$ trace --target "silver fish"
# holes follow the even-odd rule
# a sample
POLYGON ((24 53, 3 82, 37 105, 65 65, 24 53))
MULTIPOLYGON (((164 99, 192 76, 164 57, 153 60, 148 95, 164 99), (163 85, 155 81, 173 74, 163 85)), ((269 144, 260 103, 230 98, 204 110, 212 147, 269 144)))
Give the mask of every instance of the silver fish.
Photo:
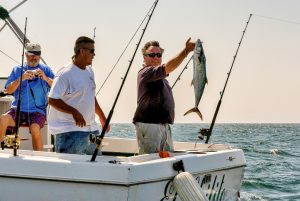
POLYGON ((195 44, 193 59, 193 76, 192 85, 194 86, 195 98, 195 107, 187 111, 184 115, 188 114, 192 112, 196 112, 202 120, 202 115, 199 109, 198 108, 199 103, 203 94, 204 89, 207 82, 206 69, 206 60, 203 48, 200 39, 198 39, 195 44))

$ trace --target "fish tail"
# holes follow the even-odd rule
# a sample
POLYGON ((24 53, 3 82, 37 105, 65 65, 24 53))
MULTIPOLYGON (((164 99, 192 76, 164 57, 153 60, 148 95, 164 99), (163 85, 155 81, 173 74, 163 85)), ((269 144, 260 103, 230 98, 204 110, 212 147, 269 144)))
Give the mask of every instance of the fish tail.
POLYGON ((189 110, 185 113, 183 114, 186 115, 192 112, 196 112, 201 119, 202 121, 203 119, 202 115, 200 111, 197 107, 195 107, 189 110))

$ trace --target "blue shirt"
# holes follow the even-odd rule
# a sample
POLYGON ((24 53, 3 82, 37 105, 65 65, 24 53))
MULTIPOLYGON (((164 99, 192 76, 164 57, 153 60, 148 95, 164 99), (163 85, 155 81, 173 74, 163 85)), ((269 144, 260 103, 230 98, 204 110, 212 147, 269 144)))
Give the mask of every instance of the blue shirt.
MULTIPOLYGON (((30 80, 26 80, 22 81, 21 96, 21 112, 39 112, 46 115, 47 100, 47 96, 50 89, 50 87, 45 80, 37 77, 30 80)), ((40 64, 35 67, 31 67, 26 64, 23 68, 23 75, 26 70, 35 70, 39 68, 44 72, 47 77, 52 79, 54 78, 54 74, 49 66, 45 66, 40 64)), ((17 66, 13 68, 13 69, 5 85, 5 88, 12 82, 18 79, 21 75, 21 66, 17 66)), ((14 99, 11 106, 13 108, 17 108, 19 90, 19 86, 13 93, 14 99)))

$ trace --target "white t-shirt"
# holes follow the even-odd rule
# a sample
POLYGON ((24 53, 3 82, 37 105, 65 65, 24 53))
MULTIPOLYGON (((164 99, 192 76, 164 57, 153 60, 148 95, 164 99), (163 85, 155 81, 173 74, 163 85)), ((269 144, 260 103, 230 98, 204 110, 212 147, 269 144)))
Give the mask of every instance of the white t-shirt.
POLYGON ((72 115, 67 113, 61 112, 50 106, 49 114, 47 119, 49 130, 51 134, 56 134, 73 131, 91 131, 100 130, 100 126, 95 120, 95 92, 96 86, 94 78, 94 73, 91 67, 88 67, 84 70, 80 68, 73 64, 68 64, 68 65, 60 69, 55 76, 54 81, 50 90, 49 97, 56 99, 60 99, 69 105, 77 109, 81 113, 84 118, 86 122, 87 127, 80 127, 76 126, 75 121, 72 115))

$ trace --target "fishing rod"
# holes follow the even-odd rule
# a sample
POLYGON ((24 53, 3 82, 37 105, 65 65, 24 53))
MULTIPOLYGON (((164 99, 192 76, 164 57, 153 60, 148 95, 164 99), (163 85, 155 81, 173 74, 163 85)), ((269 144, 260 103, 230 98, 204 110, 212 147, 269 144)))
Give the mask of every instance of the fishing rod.
POLYGON ((25 23, 24 34, 23 41, 22 56, 22 60, 20 74, 21 74, 20 77, 19 85, 18 100, 16 114, 16 119, 15 138, 13 142, 14 157, 15 156, 17 156, 17 150, 18 146, 17 144, 20 138, 18 133, 19 131, 20 113, 21 98, 22 82, 23 74, 24 56, 26 40, 27 21, 27 17, 26 16, 25 23))
POLYGON ((149 16, 149 14, 151 11, 154 5, 155 4, 153 4, 142 21, 136 30, 131 38, 127 44, 119 57, 109 73, 99 89, 96 94, 96 97, 100 91, 103 87, 106 82, 115 68, 125 52, 135 36, 142 25, 147 17, 149 16))
POLYGON ((243 33, 240 42, 238 43, 238 47, 234 56, 234 58, 229 71, 227 74, 227 78, 223 89, 220 94, 220 98, 217 105, 212 121, 212 122, 209 129, 205 129, 205 128, 200 129, 200 134, 199 138, 203 138, 203 136, 207 136, 206 139, 205 143, 207 144, 209 140, 212 133, 213 128, 219 111, 222 101, 223 96, 225 92, 226 87, 231 73, 235 60, 239 50, 241 44, 245 33, 248 26, 250 20, 252 16, 252 14, 250 14, 248 21, 247 21, 245 29, 244 28, 243 33))
POLYGON ((94 30, 93 36, 93 40, 95 40, 96 34, 95 36, 96 32, 96 27, 95 26, 93 32, 94 30))
MULTIPOLYGON (((96 27, 94 27, 93 32, 93 41, 95 41, 96 33, 96 27)), ((89 66, 92 67, 92 64, 89 66)))
POLYGON ((173 88, 178 81, 179 81, 181 76, 185 70, 186 70, 189 63, 192 59, 193 57, 193 55, 192 55, 187 63, 184 67, 183 69, 175 81, 171 88, 172 90, 173 88))
POLYGON ((142 34, 139 40, 133 55, 131 59, 127 70, 125 75, 123 79, 119 90, 113 105, 106 120, 105 124, 102 130, 101 135, 96 137, 95 144, 96 142, 96 148, 91 159, 91 161, 95 161, 97 155, 103 139, 105 135, 105 133, 107 129, 113 114, 113 112, 119 97, 125 82, 135 56, 140 44, 152 16, 159 0, 156 0, 154 4, 153 10, 149 16, 148 20, 142 32, 142 34))

